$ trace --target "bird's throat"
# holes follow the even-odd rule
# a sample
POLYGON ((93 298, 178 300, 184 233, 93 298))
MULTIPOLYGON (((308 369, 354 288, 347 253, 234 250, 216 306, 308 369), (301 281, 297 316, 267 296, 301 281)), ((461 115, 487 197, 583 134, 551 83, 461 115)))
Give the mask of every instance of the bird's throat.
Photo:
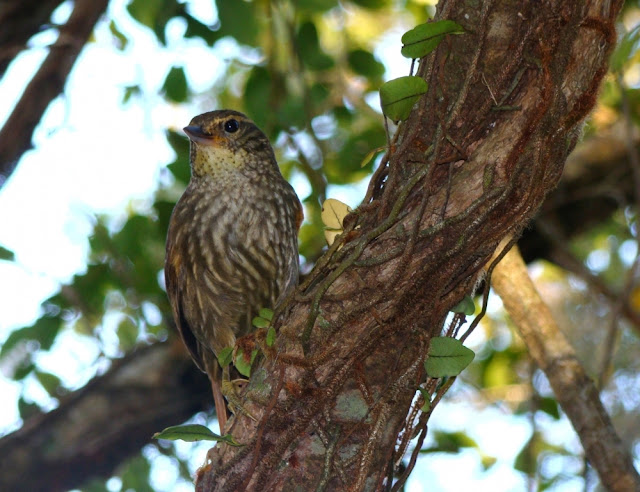
POLYGON ((198 145, 194 150, 191 157, 193 174, 197 176, 211 176, 220 179, 234 175, 241 171, 247 162, 246 152, 242 150, 237 150, 233 151, 224 147, 212 146, 204 146, 198 145))

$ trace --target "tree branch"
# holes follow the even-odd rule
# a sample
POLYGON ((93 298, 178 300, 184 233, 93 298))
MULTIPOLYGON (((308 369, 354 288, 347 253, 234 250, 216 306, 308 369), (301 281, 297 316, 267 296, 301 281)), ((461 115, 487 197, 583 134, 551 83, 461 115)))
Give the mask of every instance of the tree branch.
POLYGON ((137 453, 141 447, 152 442, 151 436, 166 427, 185 421, 195 413, 212 407, 212 402, 209 381, 194 365, 178 339, 172 343, 160 343, 140 349, 115 362, 104 375, 96 377, 85 387, 62 399, 58 408, 48 413, 29 419, 22 428, 0 439, 0 455, 2 459, 2 472, 0 476, 0 490, 26 490, 34 492, 55 492, 78 488, 91 478, 108 478, 123 460, 137 453))
POLYGON ((507 311, 519 331, 532 357, 548 378, 558 401, 570 420, 582 443, 587 459, 597 471, 605 488, 613 492, 625 492, 640 489, 640 477, 634 468, 632 457, 616 433, 612 423, 600 400, 598 390, 579 362, 572 347, 556 324, 548 307, 540 297, 533 284, 516 246, 502 260, 494 269, 491 279, 492 287, 501 298, 507 311))
POLYGON ((1 2, 0 7, 0 23, 3 27, 0 33, 0 78, 2 78, 9 64, 26 46, 29 39, 40 30, 44 28, 49 21, 54 10, 61 4, 63 0, 16 0, 1 2))
POLYGON ((72 14, 67 23, 61 27, 57 41, 51 46, 49 54, 36 74, 26 87, 22 96, 0 132, 0 187, 14 169, 22 154, 31 148, 33 132, 50 102, 62 92, 68 75, 77 57, 87 41, 96 23, 107 7, 108 0, 75 0, 72 14))

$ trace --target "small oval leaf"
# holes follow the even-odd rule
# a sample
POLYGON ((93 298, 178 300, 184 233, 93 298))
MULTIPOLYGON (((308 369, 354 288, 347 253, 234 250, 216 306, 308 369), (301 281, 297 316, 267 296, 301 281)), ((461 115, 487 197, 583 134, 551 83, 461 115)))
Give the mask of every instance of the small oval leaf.
POLYGON ((204 441, 202 440, 210 441, 223 442, 233 446, 240 446, 240 444, 236 442, 230 434, 223 436, 214 433, 205 426, 197 424, 192 424, 188 425, 172 426, 160 432, 156 433, 152 436, 154 439, 175 440, 181 440, 189 442, 204 441))
POLYGON ((337 199, 330 198, 325 200, 322 206, 321 217, 323 224, 329 229, 342 231, 343 227, 343 220, 346 215, 352 211, 351 207, 337 199))
POLYGON ((266 337, 266 343, 268 347, 272 347, 274 345, 276 336, 276 332, 274 327, 272 326, 271 325, 268 329, 266 337))
POLYGON ((253 350, 248 361, 247 358, 246 359, 242 349, 240 347, 237 351, 236 357, 234 361, 234 365, 240 374, 248 378, 251 374, 251 367, 254 360, 258 352, 257 348, 253 350))
POLYGON ((382 110, 384 114, 395 122, 407 119, 414 105, 422 94, 426 93, 428 89, 428 84, 421 77, 415 76, 405 76, 387 82, 380 87, 380 97, 382 110))
POLYGON ((330 246, 331 246, 335 240, 337 236, 341 234, 343 230, 337 230, 325 229, 324 233, 325 239, 329 247, 330 246))
POLYGON ((231 347, 225 347, 225 348, 221 350, 219 354, 217 354, 218 363, 219 363, 222 368, 226 367, 227 366, 231 363, 233 355, 233 348, 231 347))
POLYGON ((469 316, 473 315, 475 312, 475 304, 471 296, 466 295, 457 305, 450 309, 451 312, 463 314, 469 316))
POLYGON ((420 410, 423 412, 427 412, 430 410, 431 406, 430 396, 427 390, 421 387, 417 387, 420 392, 424 400, 424 403, 420 410))
POLYGON ((464 30, 460 25, 450 20, 443 20, 439 21, 421 24, 406 32, 402 37, 403 46, 401 50, 402 55, 408 58, 420 58, 427 55, 435 49, 444 38, 445 34, 463 34, 464 30))
POLYGON ((10 250, 1 246, 0 247, 0 260, 10 261, 14 261, 15 260, 15 256, 13 252, 13 251, 10 250))
POLYGON ((261 308, 259 311, 259 316, 269 321, 271 321, 273 317, 273 313, 274 314, 272 310, 267 308, 261 308))
POLYGON ((188 93, 188 89, 186 77, 183 67, 172 67, 169 72, 166 78, 162 88, 163 91, 169 100, 179 103, 186 100, 188 93))
POLYGON ((258 316, 252 319, 252 323, 254 327, 259 328, 265 328, 269 326, 270 325, 270 321, 262 317, 258 316))
POLYGON ((386 149, 386 146, 382 146, 380 147, 374 148, 373 150, 369 151, 362 161, 360 165, 360 168, 364 168, 378 153, 386 149))
POLYGON ((436 378, 457 376, 468 366, 475 357, 475 353, 470 349, 464 346, 459 340, 449 337, 435 337, 431 339, 428 357, 425 362, 425 369, 429 377, 436 378))

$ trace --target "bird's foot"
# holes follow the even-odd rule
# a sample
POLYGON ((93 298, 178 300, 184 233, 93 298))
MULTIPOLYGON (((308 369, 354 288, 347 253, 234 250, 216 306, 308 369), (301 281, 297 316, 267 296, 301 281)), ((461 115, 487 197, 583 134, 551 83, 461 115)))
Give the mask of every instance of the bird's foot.
POLYGON ((235 415, 241 414, 246 416, 255 421, 256 419, 246 408, 243 404, 240 395, 249 382, 245 379, 240 379, 230 380, 227 372, 223 376, 221 384, 221 391, 227 401, 227 405, 230 411, 235 415))

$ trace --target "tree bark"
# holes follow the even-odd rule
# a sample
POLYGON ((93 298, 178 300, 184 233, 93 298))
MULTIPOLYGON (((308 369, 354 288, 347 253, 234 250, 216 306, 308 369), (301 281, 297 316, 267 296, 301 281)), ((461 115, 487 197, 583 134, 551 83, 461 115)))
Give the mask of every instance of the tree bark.
POLYGON ((22 428, 0 439, 0 490, 7 491, 54 492, 78 488, 92 478, 105 478, 113 474, 117 466, 127 458, 140 451, 141 447, 151 442, 151 436, 166 427, 185 421, 195 413, 212 407, 210 385, 207 379, 194 365, 179 340, 172 343, 159 343, 136 351, 119 361, 115 361, 107 373, 94 379, 85 387, 63 398, 58 408, 48 413, 31 418, 22 428))
POLYGON ((218 446, 210 453, 211 463, 198 476, 197 491, 276 490, 389 490, 407 442, 417 433, 424 435, 425 423, 412 403, 418 387, 426 381, 423 363, 432 337, 440 334, 449 309, 473 289, 480 273, 503 237, 519 234, 559 179, 567 156, 576 143, 583 119, 594 104, 615 37, 614 22, 622 2, 605 0, 532 2, 449 0, 438 4, 438 19, 452 19, 464 27, 465 35, 446 38, 435 52, 421 61, 418 72, 431 87, 399 130, 379 170, 375 173, 363 204, 348 218, 344 234, 320 261, 276 322, 279 332, 275 347, 255 368, 246 394, 246 404, 256 421, 240 415, 234 421, 230 432, 243 447, 218 446))

